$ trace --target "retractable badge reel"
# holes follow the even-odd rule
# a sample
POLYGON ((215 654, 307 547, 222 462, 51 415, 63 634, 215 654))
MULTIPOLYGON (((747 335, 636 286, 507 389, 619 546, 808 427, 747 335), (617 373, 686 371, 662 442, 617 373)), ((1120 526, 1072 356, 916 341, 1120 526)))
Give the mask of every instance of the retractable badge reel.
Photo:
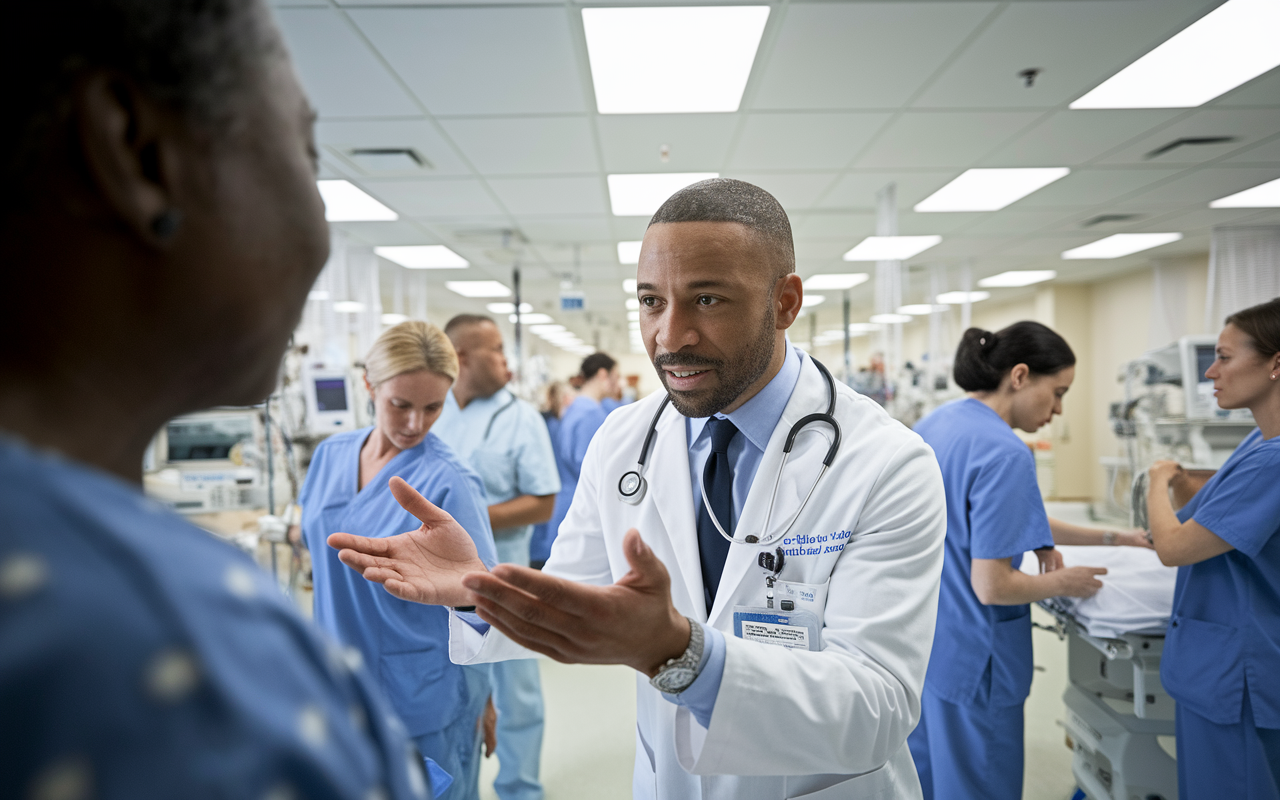
POLYGON ((735 636, 744 640, 791 649, 816 651, 821 649, 821 627, 818 616, 813 612, 796 608, 796 601, 786 591, 774 592, 780 588, 785 590, 789 584, 778 580, 785 564, 785 553, 780 546, 772 552, 760 552, 757 563, 765 572, 765 607, 735 606, 733 615, 735 636))

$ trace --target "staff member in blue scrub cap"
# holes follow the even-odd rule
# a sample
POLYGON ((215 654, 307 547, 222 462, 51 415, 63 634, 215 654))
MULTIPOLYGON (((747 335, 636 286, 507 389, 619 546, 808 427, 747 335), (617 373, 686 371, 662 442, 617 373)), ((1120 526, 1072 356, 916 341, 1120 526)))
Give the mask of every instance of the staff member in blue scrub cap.
POLYGON ((1216 359, 1204 376, 1212 380, 1218 405, 1224 409, 1250 408, 1257 425, 1204 487, 1175 516, 1168 491, 1181 469, 1174 461, 1157 462, 1151 469, 1148 508, 1152 539, 1163 564, 1179 567, 1172 616, 1161 666, 1161 682, 1177 703, 1176 721, 1179 797, 1184 800, 1234 797, 1239 800, 1275 800, 1280 797, 1280 298, 1231 314, 1218 338, 1216 359))
POLYGON ((1062 411, 1062 399, 1073 381, 1075 357, 1065 339, 1044 325, 1024 320, 995 333, 971 327, 964 335, 955 356, 954 379, 969 396, 942 406, 921 420, 914 429, 933 449, 943 472, 948 518, 937 627, 923 693, 921 721, 908 740, 927 800, 1013 800, 1022 796, 1024 707, 1033 675, 1030 603, 1055 596, 1087 597, 1098 591, 1105 568, 1065 567, 1053 544, 1145 543, 1135 532, 1089 531, 1048 520, 1037 484, 1033 456, 1012 428, 1035 432, 1062 411), (1029 575, 1018 570, 1024 552, 1036 550, 1043 574, 1029 575))
POLYGON ((418 526, 396 499, 398 495, 412 488, 466 523, 481 560, 491 569, 497 562, 482 481, 430 429, 441 413, 458 369, 458 359, 448 339, 437 327, 421 321, 407 321, 382 333, 366 358, 366 381, 375 409, 375 426, 327 438, 316 450, 299 497, 302 513, 302 531, 313 559, 315 621, 356 653, 377 679, 424 757, 436 762, 453 780, 443 798, 462 800, 478 797, 478 774, 482 732, 480 722, 490 691, 488 667, 460 667, 449 662, 447 610, 402 601, 346 569, 325 542, 330 533, 358 528, 377 536, 392 536, 418 526))

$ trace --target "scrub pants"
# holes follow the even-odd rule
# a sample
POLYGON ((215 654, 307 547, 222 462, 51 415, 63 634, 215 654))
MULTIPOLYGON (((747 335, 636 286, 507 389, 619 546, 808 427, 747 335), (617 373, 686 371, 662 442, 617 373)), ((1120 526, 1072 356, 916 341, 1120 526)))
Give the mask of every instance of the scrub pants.
POLYGON ((1239 723, 1225 725, 1214 723, 1179 705, 1176 711, 1176 744, 1180 800, 1217 800, 1222 797, 1237 800, 1280 800, 1280 729, 1255 728, 1248 691, 1244 695, 1242 719, 1239 723))
POLYGON ((441 730, 415 737, 414 741, 422 755, 430 758, 453 779, 444 792, 439 792, 440 782, 433 777, 433 788, 439 800, 479 800, 479 771, 484 731, 476 724, 484 710, 490 691, 489 668, 485 666, 463 666, 468 699, 467 707, 459 717, 441 730))
POLYGON ((909 736, 908 742, 920 779, 925 800, 1020 800, 1022 795, 1024 748, 1024 705, 992 706, 982 703, 956 704, 940 699, 926 688, 922 695, 922 712, 919 724, 909 736))
MULTIPOLYGON (((494 783, 495 792, 501 800, 542 800, 544 793, 539 779, 544 723, 544 708, 537 659, 521 659, 492 664, 495 706, 498 714, 496 754, 499 762, 499 771, 494 783)), ((503 563, 512 563, 524 566, 529 564, 530 533, 496 540, 498 560, 503 563)))

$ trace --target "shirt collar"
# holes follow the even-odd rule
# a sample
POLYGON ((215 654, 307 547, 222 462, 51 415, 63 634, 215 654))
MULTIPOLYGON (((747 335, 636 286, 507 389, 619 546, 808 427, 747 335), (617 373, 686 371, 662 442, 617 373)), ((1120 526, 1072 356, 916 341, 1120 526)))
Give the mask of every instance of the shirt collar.
POLYGON ((448 391, 445 403, 446 409, 463 413, 473 413, 482 412, 490 409, 495 410, 505 405, 511 396, 509 391, 504 387, 488 397, 478 397, 473 399, 465 409, 460 408, 452 389, 448 391))
MULTIPOLYGON (((798 380, 801 364, 800 357, 788 338, 784 344, 786 354, 781 368, 766 386, 736 410, 726 415, 717 413, 715 417, 729 419, 742 434, 761 452, 765 450, 782 415, 798 380)), ((696 442, 705 427, 708 418, 689 418, 689 444, 696 442)))

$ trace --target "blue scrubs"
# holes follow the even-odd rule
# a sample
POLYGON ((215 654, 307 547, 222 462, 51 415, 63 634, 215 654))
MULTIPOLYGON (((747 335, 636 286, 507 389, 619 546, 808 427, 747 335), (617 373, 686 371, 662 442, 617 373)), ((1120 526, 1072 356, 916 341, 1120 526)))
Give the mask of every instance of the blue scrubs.
MULTIPOLYGON (((486 502, 491 506, 525 495, 542 496, 555 495, 561 488, 550 437, 539 413, 503 388, 490 397, 474 399, 460 410, 453 392, 448 393, 444 410, 432 430, 480 475, 486 491, 486 502)), ((539 776, 544 723, 544 708, 537 659, 517 659, 491 664, 495 706, 498 714, 496 751, 500 767, 493 786, 500 800, 542 800, 543 791, 539 776)), ((528 566, 532 524, 493 531, 500 562, 528 566)))
POLYGON ((358 650, 366 667, 374 674, 424 756, 434 760, 455 779, 445 796, 449 799, 478 797, 479 734, 475 726, 490 692, 487 668, 454 666, 448 657, 448 613, 444 608, 402 601, 341 563, 326 541, 329 534, 341 531, 382 538, 418 528, 421 523, 398 504, 386 486, 391 476, 399 476, 458 521, 471 534, 482 561, 490 568, 497 563, 481 481, 438 437, 429 433, 418 446, 400 452, 358 493, 359 452, 373 428, 334 435, 316 449, 300 495, 303 534, 312 556, 315 622, 343 643, 358 650))
MULTIPOLYGON (((556 474, 559 479, 559 443, 560 418, 551 412, 544 412, 542 416, 549 436, 556 461, 556 474)), ((533 542, 549 542, 554 538, 551 533, 550 521, 537 524, 533 527, 530 542, 530 551, 532 552, 533 542)), ((549 550, 549 545, 544 546, 549 550)), ((533 563, 531 558, 529 563, 533 563)))
POLYGON ((927 798, 993 800, 1021 798, 1023 770, 1023 704, 1029 693, 1033 673, 1030 605, 990 606, 980 603, 970 583, 972 559, 1011 559, 1016 570, 1024 552, 1054 545, 1048 520, 1036 481, 1034 458, 1027 447, 994 411, 976 399, 966 398, 943 405, 920 421, 914 429, 933 448, 943 473, 948 515, 936 634, 922 697, 922 720, 908 740, 927 798))
POLYGON ((1264 441, 1259 430, 1254 430, 1196 496, 1177 514, 1181 522, 1193 519, 1236 549, 1190 566, 1179 567, 1171 620, 1161 666, 1162 685, 1177 702, 1177 736, 1179 791, 1181 800, 1227 797, 1254 800, 1280 798, 1280 478, 1280 436, 1264 441))
POLYGON ((99 800, 167 798, 425 798, 422 765, 369 671, 344 658, 341 648, 304 621, 273 579, 243 553, 145 498, 136 486, 99 471, 0 437, 0 797, 93 797, 99 800))
POLYGON ((562 488, 557 498, 553 515, 543 536, 535 537, 531 544, 531 560, 545 562, 548 558, 560 525, 566 516, 575 493, 583 460, 592 438, 608 416, 599 402, 585 396, 578 396, 565 411, 560 423, 558 442, 555 447, 557 464, 562 488))

